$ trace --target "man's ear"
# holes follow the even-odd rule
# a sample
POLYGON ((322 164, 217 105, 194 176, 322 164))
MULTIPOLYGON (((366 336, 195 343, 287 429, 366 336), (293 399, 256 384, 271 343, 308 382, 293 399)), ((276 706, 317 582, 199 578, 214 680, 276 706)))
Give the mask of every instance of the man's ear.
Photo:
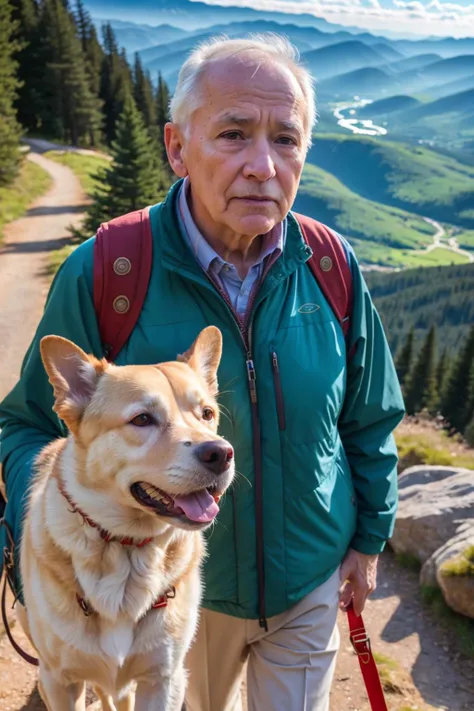
POLYGON ((178 177, 183 178, 188 175, 185 159, 183 154, 184 148, 184 135, 180 126, 175 123, 168 122, 165 126, 164 133, 164 140, 169 163, 174 172, 178 177))
POLYGON ((218 392, 217 372, 222 354, 222 335, 219 329, 213 326, 210 326, 202 330, 188 351, 182 355, 178 356, 178 360, 185 362, 206 381, 210 392, 214 397, 218 392))
POLYGON ((53 409, 72 432, 76 432, 79 421, 96 388, 99 379, 108 365, 105 360, 99 361, 95 357, 87 355, 83 350, 67 339, 52 335, 42 338, 40 345, 40 351, 43 363, 54 391, 55 404, 53 409))

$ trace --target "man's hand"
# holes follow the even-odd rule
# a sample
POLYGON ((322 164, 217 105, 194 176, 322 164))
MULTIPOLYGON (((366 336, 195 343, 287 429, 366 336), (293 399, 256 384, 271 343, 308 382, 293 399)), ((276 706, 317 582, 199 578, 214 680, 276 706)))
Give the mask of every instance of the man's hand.
POLYGON ((376 579, 378 555, 369 555, 363 554, 353 549, 349 549, 347 554, 341 565, 340 574, 341 581, 340 594, 340 605, 341 609, 345 609, 352 599, 355 614, 360 616, 364 608, 367 597, 376 589, 376 579))

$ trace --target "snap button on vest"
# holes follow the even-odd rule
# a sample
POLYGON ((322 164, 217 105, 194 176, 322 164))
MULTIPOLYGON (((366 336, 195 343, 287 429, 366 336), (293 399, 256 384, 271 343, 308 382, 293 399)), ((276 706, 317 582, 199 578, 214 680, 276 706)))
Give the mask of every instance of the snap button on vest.
POLYGON ((128 274, 131 270, 131 263, 129 259, 125 257, 120 257, 115 260, 113 266, 114 272, 118 275, 124 275, 128 274))
POLYGON ((327 272, 331 270, 333 265, 332 260, 329 256, 325 256, 321 258, 320 262, 320 266, 323 271, 327 272))
POLYGON ((130 305, 129 299, 125 295, 120 295, 115 298, 113 302, 113 307, 116 312, 121 314, 129 311, 130 305))

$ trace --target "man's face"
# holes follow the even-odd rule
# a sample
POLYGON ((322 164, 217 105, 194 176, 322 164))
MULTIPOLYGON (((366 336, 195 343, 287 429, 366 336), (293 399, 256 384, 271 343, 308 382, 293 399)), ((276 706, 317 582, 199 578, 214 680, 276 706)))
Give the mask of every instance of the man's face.
POLYGON ((207 70, 200 87, 202 102, 189 121, 187 137, 176 124, 168 124, 166 131, 166 143, 171 167, 181 178, 189 174, 191 186, 192 212, 199 228, 205 234, 218 237, 253 236, 266 233, 285 217, 294 202, 306 154, 306 105, 302 91, 290 70, 265 58, 248 57, 233 58, 214 63, 207 70))

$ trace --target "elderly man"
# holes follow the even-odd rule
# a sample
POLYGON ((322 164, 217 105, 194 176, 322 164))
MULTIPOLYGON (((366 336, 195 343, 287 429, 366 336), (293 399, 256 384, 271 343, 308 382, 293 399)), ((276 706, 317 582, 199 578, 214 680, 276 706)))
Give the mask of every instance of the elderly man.
MULTIPOLYGON (((311 80, 288 43, 273 36, 246 40, 219 40, 199 47, 183 65, 171 107, 172 122, 166 126, 165 139, 170 166, 180 178, 163 203, 150 208, 154 253, 148 292, 135 328, 116 359, 116 363, 150 363, 175 358, 205 325, 214 324, 224 333, 224 354, 219 373, 223 414, 222 433, 234 444, 240 476, 224 502, 216 525, 209 536, 203 608, 197 637, 189 655, 188 711, 232 711, 238 708, 242 673, 246 661, 249 711, 326 711, 338 644, 336 612, 352 598, 357 613, 375 587, 377 558, 392 530, 396 506, 396 453, 392 433, 403 414, 403 405, 388 346, 353 252, 345 245, 353 279, 354 299, 351 326, 347 344, 341 327, 307 264, 309 253, 292 210, 314 124, 315 105, 311 80), (249 396, 248 373, 254 386, 249 396)), ((22 500, 35 455, 43 445, 64 432, 52 410, 52 394, 40 361, 38 342, 47 333, 61 334, 97 356, 104 355, 92 297, 93 238, 76 249, 63 266, 51 290, 42 321, 25 360, 20 381, 1 406, 1 449, 8 499, 7 516, 19 537, 22 500)))

